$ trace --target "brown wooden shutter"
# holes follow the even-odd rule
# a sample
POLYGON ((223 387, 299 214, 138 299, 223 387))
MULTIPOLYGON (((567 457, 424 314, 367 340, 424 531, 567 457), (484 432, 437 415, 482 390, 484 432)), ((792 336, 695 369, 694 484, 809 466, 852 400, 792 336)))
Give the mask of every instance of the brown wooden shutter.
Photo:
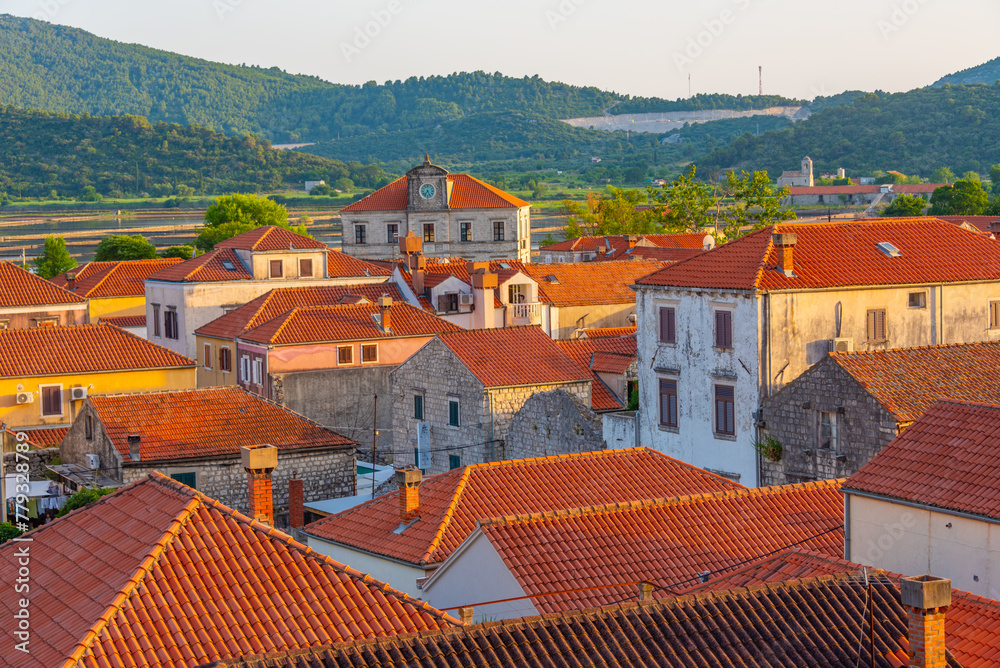
POLYGON ((732 349, 732 315, 730 311, 715 311, 715 347, 719 348, 732 349))
POLYGON ((675 319, 675 309, 670 307, 660 308, 660 341, 663 343, 668 343, 672 344, 676 342, 675 319))

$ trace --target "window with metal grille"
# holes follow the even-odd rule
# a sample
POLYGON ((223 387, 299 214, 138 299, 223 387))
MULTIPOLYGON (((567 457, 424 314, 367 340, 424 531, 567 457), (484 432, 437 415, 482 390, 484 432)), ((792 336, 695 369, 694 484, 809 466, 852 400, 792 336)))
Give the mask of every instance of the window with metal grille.
POLYGON ((387 224, 387 243, 394 244, 398 243, 399 229, 399 225, 395 223, 390 223, 392 224, 387 224))
POLYGON ((660 379, 659 384, 660 416, 660 425, 670 427, 678 427, 677 387, 677 382, 674 380, 668 380, 660 379))
POLYGON ((734 387, 730 386, 715 386, 715 411, 716 433, 726 435, 735 435, 734 406, 734 387))
POLYGON ((866 325, 866 337, 868 342, 883 342, 887 340, 886 321, 886 309, 869 309, 867 312, 866 325))
POLYGON ((676 332, 675 311, 675 307, 663 307, 659 309, 659 343, 676 344, 676 332))
POLYGON ((472 242, 472 222, 460 222, 460 241, 465 242, 472 242))
POLYGON ((722 349, 733 349, 732 324, 732 311, 718 310, 715 313, 715 347, 722 349))
POLYGON ((423 240, 426 242, 434 242, 435 232, 433 223, 427 223, 423 225, 423 240))

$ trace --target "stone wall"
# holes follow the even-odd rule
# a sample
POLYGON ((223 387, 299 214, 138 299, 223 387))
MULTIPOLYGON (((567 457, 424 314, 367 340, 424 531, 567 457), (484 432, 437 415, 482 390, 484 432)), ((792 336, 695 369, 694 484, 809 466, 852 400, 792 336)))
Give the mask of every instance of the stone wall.
POLYGON ((851 476, 897 435, 896 420, 859 383, 829 357, 816 364, 794 381, 763 403, 765 432, 782 444, 782 457, 776 463, 762 457, 762 485, 773 485, 851 476), (819 448, 818 435, 819 412, 836 414, 839 448, 819 448))
POLYGON ((16 452, 8 452, 3 454, 3 469, 8 474, 16 472, 16 464, 23 463, 26 456, 29 469, 29 476, 33 479, 38 479, 45 476, 47 472, 46 466, 59 456, 59 448, 46 448, 30 450, 22 454, 20 461, 16 452))
POLYGON ((593 451, 606 448, 602 428, 602 419, 578 399, 561 389, 537 393, 529 397, 513 418, 505 438, 504 457, 508 459, 531 458, 593 451))

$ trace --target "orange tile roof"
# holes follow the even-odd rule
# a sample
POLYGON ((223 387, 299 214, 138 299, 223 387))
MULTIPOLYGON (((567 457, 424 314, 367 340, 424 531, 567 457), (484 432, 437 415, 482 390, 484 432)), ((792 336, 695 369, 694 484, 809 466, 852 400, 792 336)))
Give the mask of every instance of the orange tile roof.
POLYGON ((658 270, 662 266, 658 261, 636 260, 628 262, 527 264, 523 271, 539 284, 539 289, 554 306, 559 307, 611 304, 635 304, 636 294, 630 287, 639 279, 658 270), (555 277, 555 281, 549 280, 549 276, 555 277))
POLYGON ((174 282, 216 282, 242 280, 253 280, 253 275, 246 268, 233 249, 225 248, 216 248, 210 251, 168 268, 156 272, 148 276, 147 280, 174 282), (229 264, 234 269, 227 269, 224 262, 229 264))
MULTIPOLYGON (((623 247, 627 250, 628 244, 628 235, 608 235, 606 236, 588 236, 571 239, 539 248, 543 251, 560 251, 593 252, 599 247, 620 251, 623 247)), ((679 249, 703 250, 705 233, 678 233, 676 234, 658 234, 638 235, 639 243, 648 243, 653 247, 679 249)))
POLYGON ((994 222, 1000 221, 1000 216, 938 216, 939 219, 958 225, 965 223, 972 226, 988 235, 990 232, 990 224, 994 222))
POLYGON ((344 303, 345 298, 353 295, 363 297, 373 303, 384 294, 399 302, 403 302, 403 298, 395 284, 391 283, 380 284, 340 285, 276 288, 205 325, 194 332, 198 335, 232 340, 241 334, 287 313, 296 308, 305 306, 334 305, 344 303))
MULTIPOLYGON (((468 261, 462 260, 442 261, 442 258, 428 258, 425 274, 425 286, 430 287, 436 286, 451 276, 471 286, 471 278, 468 271, 468 261)), ((495 260, 489 262, 489 272, 498 274, 500 283, 508 279, 517 272, 525 272, 525 263, 518 260, 495 260)), ((404 263, 399 263, 400 274, 414 293, 412 275, 404 263)), ((433 307, 428 299, 423 295, 418 295, 418 299, 425 310, 433 311, 433 307)), ((503 304, 499 297, 500 286, 494 290, 494 308, 502 308, 503 304)), ((544 295, 539 295, 541 301, 545 301, 544 295)))
POLYGON ((73 327, 51 327, 22 330, 0 330, 0 377, 25 377, 163 368, 192 367, 196 365, 195 361, 118 328, 107 325, 85 325, 73 327))
POLYGON ((583 330, 588 338, 598 338, 635 336, 638 328, 634 326, 623 327, 603 328, 590 328, 583 330))
POLYGON ((611 367, 599 363, 595 366, 599 356, 602 361, 612 362, 615 370, 605 371, 611 373, 623 373, 637 357, 636 340, 634 336, 617 337, 592 338, 569 340, 557 340, 556 344, 583 368, 590 370, 592 379, 592 408, 596 411, 621 410, 625 406, 597 375, 597 372, 611 367))
POLYGON ((826 223, 789 223, 766 228, 730 242, 688 260, 670 265, 636 282, 641 285, 772 291, 854 286, 943 283, 1000 279, 1000 243, 935 218, 895 218, 889 219, 826 223), (778 250, 772 244, 772 232, 796 234, 797 242, 793 250, 794 276, 789 277, 777 268, 778 250), (889 242, 902 252, 898 257, 891 257, 877 247, 880 242, 889 242))
MULTIPOLYGON (((536 666, 632 668, 716 668, 727 666, 762 668, 801 666, 836 668, 876 665, 880 668, 901 668, 908 664, 907 619, 897 588, 892 583, 876 582, 869 592, 874 617, 875 657, 871 658, 866 640, 869 590, 852 575, 838 575, 637 604, 632 591, 620 595, 627 602, 606 608, 476 624, 460 628, 424 632, 256 657, 248 656, 216 664, 208 668, 394 668, 409 666, 441 668, 456 666, 536 666)), ((957 668, 961 665, 950 652, 942 666, 957 668)))
POLYGON ((9 262, 0 262, 0 308, 16 308, 62 304, 87 304, 85 299, 66 290, 9 262))
POLYGON ((311 535, 409 563, 426 564, 443 562, 475 528, 477 520, 506 514, 543 512, 594 504, 634 501, 662 496, 690 494, 743 488, 735 483, 647 448, 634 448, 471 465, 426 478, 419 488, 420 520, 401 533, 393 533, 400 523, 398 492, 387 494, 372 501, 308 525, 307 532, 311 535))
POLYGON ((299 250, 326 249, 326 244, 314 239, 277 226, 262 226, 215 244, 215 248, 244 250, 258 252, 299 250))
POLYGON ((388 276, 392 275, 392 270, 381 265, 360 259, 338 250, 327 250, 327 274, 329 278, 373 276, 388 276))
POLYGON ((913 422, 939 399, 946 399, 990 403, 1000 400, 1000 342, 959 344, 831 354, 832 362, 840 366, 893 415, 898 422, 913 422))
MULTIPOLYGON (((452 185, 449 203, 449 209, 492 209, 530 206, 530 204, 478 179, 465 174, 447 175, 447 179, 452 185)), ((341 212, 396 211, 405 211, 409 205, 407 177, 404 176, 363 198, 343 208, 341 212)))
POLYGON ((1000 434, 1000 406, 943 401, 935 404, 921 417, 903 431, 845 483, 845 492, 856 491, 1000 520, 1000 434))
POLYGON ((137 296, 145 296, 145 279, 152 274, 183 262, 182 258, 158 258, 154 259, 108 262, 91 262, 76 270, 76 279, 70 283, 65 272, 50 280, 55 284, 65 288, 77 295, 92 299, 137 296))
MULTIPOLYGON (((261 653, 455 626, 454 619, 374 579, 312 551, 281 532, 253 520, 163 475, 154 473, 91 504, 30 532, 31 584, 31 652, 17 657, 18 668, 138 666, 189 667, 250 652, 261 653)), ((4 573, 15 569, 21 543, 10 541, 0 546, 4 573)), ((8 619, 14 619, 16 596, 0 596, 0 610, 8 619)))
POLYGON ((137 328, 146 326, 146 315, 133 315, 131 316, 101 316, 99 319, 99 324, 105 324, 121 328, 137 328))
POLYGON ((574 361, 548 336, 538 327, 526 326, 497 329, 477 330, 464 330, 439 334, 440 339, 485 387, 500 387, 553 384, 590 380, 590 373, 574 361))
POLYGON ((661 263, 677 262, 689 259, 703 253, 704 249, 670 248, 646 247, 637 247, 617 252, 612 255, 598 255, 594 261, 599 262, 631 260, 654 260, 661 263))
POLYGON ((662 589, 653 596, 667 597, 674 588, 692 584, 705 571, 719 571, 797 544, 836 557, 843 552, 843 499, 839 479, 766 488, 741 489, 523 515, 480 521, 482 531, 540 613, 602 606, 621 599, 622 592, 616 588, 600 589, 601 585, 649 580, 662 589))
POLYGON ((131 462, 128 435, 141 436, 140 453, 143 463, 183 460, 199 457, 238 457, 243 445, 270 444, 283 451, 313 448, 354 447, 356 443, 284 407, 235 386, 178 391, 93 396, 88 399, 111 442, 126 463, 131 462))
POLYGON ((456 325, 403 302, 397 302, 390 307, 390 331, 386 332, 374 318, 380 314, 379 304, 371 303, 298 307, 239 336, 241 340, 270 344, 276 346, 323 342, 356 341, 431 336, 443 332, 465 331, 456 325))
POLYGON ((68 431, 68 427, 61 427, 57 428, 43 428, 21 429, 7 428, 7 433, 16 439, 17 434, 21 431, 28 437, 28 442, 32 447, 41 448, 58 447, 62 442, 68 431))

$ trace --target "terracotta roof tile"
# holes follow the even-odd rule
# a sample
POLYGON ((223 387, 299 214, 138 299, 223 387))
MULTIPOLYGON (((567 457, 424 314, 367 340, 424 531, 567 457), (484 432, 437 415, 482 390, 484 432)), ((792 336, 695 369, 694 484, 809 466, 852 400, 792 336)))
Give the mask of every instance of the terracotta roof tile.
POLYGON ((465 331, 453 324, 401 301, 390 306, 390 331, 384 331, 381 326, 380 307, 374 303, 298 307, 239 336, 243 340, 278 346, 325 342, 372 340, 424 336, 431 336, 444 332, 465 331))
POLYGON ((169 267, 179 264, 184 261, 180 258, 158 258, 152 259, 110 262, 92 262, 76 270, 76 279, 70 282, 64 273, 50 280, 55 284, 65 288, 80 296, 91 299, 137 296, 145 296, 145 279, 152 274, 169 267))
POLYGON ((1000 448, 1000 406, 943 401, 935 404, 921 417, 903 431, 845 483, 844 488, 848 493, 853 490, 996 519, 1000 519, 1000 459, 996 456, 1000 448))
MULTIPOLYGON (((524 207, 530 204, 478 179, 465 174, 453 174, 446 177, 452 185, 449 203, 450 209, 472 209, 524 207)), ((408 206, 408 181, 405 175, 363 198, 343 208, 341 212, 390 211, 405 211, 408 206)))
POLYGON ((359 277, 366 276, 388 276, 392 275, 392 270, 381 265, 360 259, 338 250, 327 250, 327 272, 329 278, 359 277))
POLYGON ((590 379, 590 372, 575 362, 549 337, 538 327, 512 327, 499 329, 477 330, 464 330, 440 334, 441 340, 485 387, 500 387, 565 383, 590 379))
POLYGON ((262 226, 215 244, 215 248, 244 250, 258 252, 298 250, 325 249, 327 245, 314 239, 277 226, 262 226))
POLYGON ((790 223, 769 227, 722 245, 688 260, 670 265, 638 281, 640 285, 770 291, 808 289, 861 285, 886 285, 940 283, 1000 279, 1000 243, 935 218, 894 218, 837 223, 790 223), (793 250, 794 276, 790 278, 777 268, 778 251, 771 243, 772 232, 796 234, 798 240, 793 250), (889 242, 902 252, 898 257, 891 257, 879 249, 878 243, 889 242))
POLYGON ((9 262, 0 262, 0 308, 14 308, 62 304, 86 304, 86 299, 66 290, 9 262))
POLYGON ((408 182, 407 177, 403 176, 357 201, 346 206, 340 211, 345 212, 380 211, 404 211, 408 205, 408 182))
POLYGON ((329 447, 353 447, 356 443, 284 407, 234 386, 178 391, 93 396, 88 399, 110 440, 125 462, 131 462, 128 435, 140 435, 140 458, 146 463, 203 457, 238 456, 243 445, 269 444, 283 450, 329 447))
MULTIPOLYGON (((631 668, 750 666, 757 668, 800 666, 851 668, 857 665, 897 668, 906 664, 907 619, 895 585, 879 581, 871 587, 872 610, 880 623, 875 625, 876 651, 874 659, 863 642, 868 594, 863 582, 846 574, 645 603, 627 603, 596 610, 581 611, 478 624, 456 629, 420 633, 262 657, 247 657, 218 665, 233 668, 397 668, 404 666, 443 668, 455 666, 543 666, 631 668)), ((955 668, 961 664, 949 653, 946 665, 955 668)))
MULTIPOLYGON (((16 659, 19 668, 138 666, 189 667, 250 652, 269 652, 455 626, 457 621, 416 600, 346 566, 312 552, 283 533, 256 522, 175 481, 156 473, 31 532, 31 630, 31 652, 16 659)), ((5 573, 15 566, 19 544, 11 541, 0 546, 0 562, 5 573)), ((0 596, 0 612, 13 619, 16 599, 0 596)))
POLYGON ((68 432, 68 427, 59 427, 57 428, 48 428, 16 429, 8 428, 7 433, 15 438, 20 431, 26 434, 32 447, 41 448, 58 447, 68 432))
POLYGON ((101 316, 99 319, 99 324, 105 324, 121 328, 137 328, 146 326, 146 315, 132 315, 130 316, 101 316))
MULTIPOLYGON (((624 235, 609 235, 607 236, 589 236, 570 239, 550 245, 541 247, 541 251, 562 251, 593 252, 599 247, 609 248, 613 250, 628 249, 628 237, 624 235)), ((648 243, 652 247, 680 249, 702 250, 706 233, 679 233, 677 234, 657 234, 639 235, 639 244, 648 243)))
POLYGON ((253 280, 253 275, 246 268, 233 249, 225 248, 216 248, 205 253, 173 266, 156 272, 148 276, 147 280, 174 282, 215 282, 241 280, 253 280))
POLYGON ((637 326, 632 326, 624 327, 602 328, 590 328, 583 330, 587 338, 598 338, 636 336, 637 326))
POLYGON ((544 512, 587 505, 743 488, 737 484, 647 448, 635 448, 471 465, 425 479, 419 487, 421 520, 402 533, 393 533, 400 523, 398 492, 391 493, 350 510, 318 521, 306 527, 309 534, 410 563, 440 563, 475 529, 477 520, 507 514, 544 512), (588 483, 600 479, 603 484, 596 486, 588 483))
POLYGON ((557 340, 556 344, 582 367, 591 371, 592 383, 592 408, 596 411, 619 410, 625 407, 596 374, 604 368, 608 373, 623 373, 635 360, 637 355, 636 340, 634 336, 623 337, 604 337, 569 340, 557 340), (598 361, 598 367, 593 365, 598 361), (608 366, 602 365, 606 361, 608 366))
POLYGON ((0 377, 22 377, 163 368, 192 367, 196 365, 195 361, 111 325, 85 325, 74 327, 55 327, 0 331, 0 377))
POLYGON ((829 356, 880 402, 900 422, 913 422, 939 399, 946 399, 990 403, 1000 400, 1000 342, 946 345, 846 353, 833 353, 829 356))
POLYGON ((988 235, 990 234, 990 224, 994 222, 1000 221, 1000 216, 938 216, 939 219, 951 223, 958 225, 965 223, 981 231, 988 235))
POLYGON ((703 249, 671 248, 645 247, 637 247, 610 255, 598 255, 594 261, 599 262, 633 260, 654 260, 661 263, 677 262, 689 259, 703 253, 703 249))
POLYGON ((795 544, 836 557, 843 552, 843 497, 838 480, 766 488, 741 489, 672 498, 518 516, 480 522, 483 532, 508 568, 541 613, 602 606, 622 598, 618 588, 591 589, 605 584, 648 581, 662 588, 654 596, 663 597, 700 579, 700 573, 730 568, 795 544), (584 588, 588 590, 542 596, 536 595, 584 588))
POLYGON ((554 306, 561 307, 606 304, 634 304, 636 296, 631 287, 639 279, 658 270, 662 265, 657 261, 636 260, 628 262, 537 264, 526 264, 524 271, 539 284, 539 289, 554 306))
POLYGON ((341 285, 277 288, 220 317, 196 330, 197 335, 233 340, 241 334, 300 307, 342 304, 350 296, 362 297, 373 304, 384 294, 401 303, 405 301, 395 284, 391 283, 374 284, 341 285))

